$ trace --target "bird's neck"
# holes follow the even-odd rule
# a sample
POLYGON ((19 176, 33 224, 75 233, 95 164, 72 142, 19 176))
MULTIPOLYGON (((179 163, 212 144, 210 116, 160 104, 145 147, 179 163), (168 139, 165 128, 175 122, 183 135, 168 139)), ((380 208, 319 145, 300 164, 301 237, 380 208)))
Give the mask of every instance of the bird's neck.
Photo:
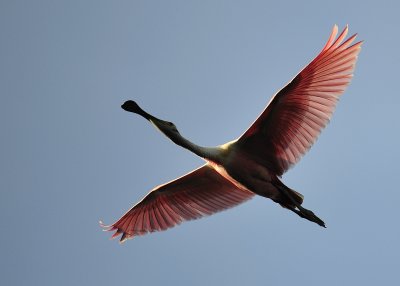
POLYGON ((204 159, 218 163, 219 163, 220 159, 220 148, 216 147, 206 147, 200 146, 192 142, 180 135, 175 136, 177 137, 170 137, 170 139, 178 145, 194 153, 200 157, 204 159))

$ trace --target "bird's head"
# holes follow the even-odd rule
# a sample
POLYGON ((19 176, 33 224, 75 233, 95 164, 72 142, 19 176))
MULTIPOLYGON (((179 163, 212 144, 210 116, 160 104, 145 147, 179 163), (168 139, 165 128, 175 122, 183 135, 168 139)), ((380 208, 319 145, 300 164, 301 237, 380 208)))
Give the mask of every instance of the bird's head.
POLYGON ((180 134, 176 127, 174 123, 167 121, 159 119, 143 110, 135 101, 129 100, 122 104, 121 108, 129 112, 132 112, 137 114, 148 120, 159 130, 173 141, 177 138, 180 134))

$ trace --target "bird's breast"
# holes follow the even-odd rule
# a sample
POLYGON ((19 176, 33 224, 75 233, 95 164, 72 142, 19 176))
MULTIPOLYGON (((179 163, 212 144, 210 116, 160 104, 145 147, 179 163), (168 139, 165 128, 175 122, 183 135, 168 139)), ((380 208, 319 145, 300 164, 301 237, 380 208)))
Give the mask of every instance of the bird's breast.
POLYGON ((223 166, 219 164, 212 162, 209 161, 208 163, 223 177, 234 185, 239 189, 248 191, 247 187, 231 176, 223 166))
POLYGON ((269 170, 246 154, 241 152, 231 152, 222 161, 218 163, 210 161, 208 162, 218 173, 237 187, 241 189, 254 192, 254 181, 261 180, 265 182, 271 182, 271 173, 269 170))

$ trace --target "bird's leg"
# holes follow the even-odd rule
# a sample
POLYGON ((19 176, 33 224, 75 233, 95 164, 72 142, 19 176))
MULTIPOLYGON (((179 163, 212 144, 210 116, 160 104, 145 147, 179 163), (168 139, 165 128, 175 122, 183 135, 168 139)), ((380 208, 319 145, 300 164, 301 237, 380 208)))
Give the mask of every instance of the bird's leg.
POLYGON ((323 227, 326 227, 324 221, 323 221, 318 217, 310 210, 304 208, 298 203, 296 201, 287 190, 283 187, 284 188, 279 188, 284 194, 293 204, 296 207, 288 206, 290 207, 286 206, 288 208, 292 211, 294 212, 301 217, 318 224, 319 225, 323 227))

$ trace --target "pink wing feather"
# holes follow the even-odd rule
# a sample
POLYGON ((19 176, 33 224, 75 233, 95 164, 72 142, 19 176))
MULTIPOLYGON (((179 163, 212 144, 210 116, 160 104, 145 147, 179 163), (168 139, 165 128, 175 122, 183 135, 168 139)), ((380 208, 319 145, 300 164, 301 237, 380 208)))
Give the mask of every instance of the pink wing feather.
POLYGON ((110 231, 115 231, 112 237, 113 239, 122 233, 121 242, 136 236, 143 235, 149 232, 162 231, 175 226, 184 221, 196 219, 233 207, 253 197, 253 193, 239 189, 216 172, 213 168, 207 164, 175 180, 157 187, 153 190, 118 220, 114 223, 108 226, 102 225, 105 230, 110 231))
POLYGON ((300 160, 301 156, 305 154, 315 141, 322 130, 328 123, 338 100, 350 82, 362 41, 351 45, 357 35, 352 36, 343 42, 348 32, 347 26, 335 41, 338 30, 336 24, 326 44, 318 56, 309 64, 291 81, 273 97, 264 111, 245 133, 240 137, 237 143, 260 160, 279 175, 281 175, 300 160))

